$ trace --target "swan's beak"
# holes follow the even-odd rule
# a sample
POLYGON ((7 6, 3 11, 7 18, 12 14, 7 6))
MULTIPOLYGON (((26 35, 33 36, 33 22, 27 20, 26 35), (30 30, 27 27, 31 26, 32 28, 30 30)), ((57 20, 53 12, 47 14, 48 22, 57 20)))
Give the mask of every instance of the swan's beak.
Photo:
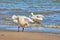
POLYGON ((43 14, 42 16, 39 17, 44 18, 43 14))

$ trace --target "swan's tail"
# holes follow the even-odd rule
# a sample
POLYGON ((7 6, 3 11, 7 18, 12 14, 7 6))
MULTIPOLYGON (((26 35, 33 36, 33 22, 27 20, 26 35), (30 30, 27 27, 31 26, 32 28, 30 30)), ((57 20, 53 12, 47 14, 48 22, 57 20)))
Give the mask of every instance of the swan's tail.
POLYGON ((33 14, 35 13, 31 13, 31 16, 35 15, 33 14))
POLYGON ((12 18, 13 19, 17 18, 17 16, 15 15, 13 15, 12 18))

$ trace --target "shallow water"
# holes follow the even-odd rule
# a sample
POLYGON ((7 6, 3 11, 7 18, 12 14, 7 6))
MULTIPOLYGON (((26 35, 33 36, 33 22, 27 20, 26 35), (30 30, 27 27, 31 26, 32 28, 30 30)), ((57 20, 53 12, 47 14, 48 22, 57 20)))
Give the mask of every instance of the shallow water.
MULTIPOLYGON (((46 24, 46 25, 59 25, 60 24, 60 19, 59 18, 60 18, 60 13, 51 13, 51 14, 41 14, 44 15, 45 17, 44 17, 44 20, 42 21, 41 24, 44 24, 45 25, 46 24)), ((3 29, 3 30, 18 30, 18 26, 16 25, 16 26, 14 26, 12 25, 10 26, 8 25, 9 24, 9 21, 6 21, 2 19, 2 18, 4 18, 4 17, 10 17, 15 14, 18 15, 19 14, 19 15, 25 15, 25 16, 28 16, 29 14, 28 12, 27 13, 22 13, 22 14, 20 13, 20 14, 19 13, 14 13, 14 14, 12 14, 13 12, 16 12, 16 11, 11 11, 11 14, 8 14, 8 12, 5 13, 5 14, 3 13, 5 16, 1 16, 1 19, 0 22, 6 22, 5 24, 2 25, 0 25, 0 29, 3 29), (6 24, 7 23, 7 24, 6 24), (5 24, 6 24, 6 25, 5 24)), ((47 28, 47 27, 42 27, 42 26, 38 27, 36 25, 35 27, 26 27, 25 30, 24 30, 25 32, 31 32, 32 31, 32 32, 52 32, 52 33, 60 33, 60 29, 59 28, 47 28)), ((22 28, 20 28, 20 31, 22 30, 22 28)), ((14 23, 13 23, 14 24, 14 23)))
MULTIPOLYGON (((59 3, 54 3, 51 1, 45 0, 47 1, 38 1, 34 0, 28 1, 29 0, 25 1, 20 0, 20 3, 19 0, 16 1, 16 4, 15 1, 10 1, 12 2, 8 1, 4 1, 2 0, 2 3, 0 3, 0 22, 4 22, 4 23, 1 24, 1 23, 0 24, 0 29, 7 30, 17 30, 17 25, 13 26, 12 23, 13 24, 15 24, 9 21, 3 20, 3 18, 7 17, 11 17, 13 15, 20 15, 29 16, 30 14, 30 12, 34 12, 36 14, 40 14, 44 16, 44 19, 41 23, 41 24, 46 25, 60 25, 60 3, 58 2, 59 3), (11 24, 11 25, 10 26, 7 24, 11 24), (8 3, 7 4, 7 2, 8 2, 8 3), (10 2, 10 3, 9 4, 9 2, 10 2), (41 12, 42 12, 42 13, 41 14, 41 12)), ((46 28, 41 26, 39 27, 35 26, 37 27, 33 26, 35 27, 26 27, 24 31, 28 31, 39 32, 49 32, 60 33, 60 29, 58 28, 46 28)), ((22 28, 19 29, 22 30, 22 28)))

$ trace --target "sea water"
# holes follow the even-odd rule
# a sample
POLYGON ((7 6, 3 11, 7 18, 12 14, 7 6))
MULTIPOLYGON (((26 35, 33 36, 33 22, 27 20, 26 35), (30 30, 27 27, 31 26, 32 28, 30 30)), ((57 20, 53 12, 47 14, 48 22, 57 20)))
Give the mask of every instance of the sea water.
MULTIPOLYGON (((20 15, 27 16, 27 18, 30 14, 30 12, 34 12, 35 14, 40 14, 44 16, 44 18, 42 22, 40 23, 42 24, 46 25, 44 24, 51 25, 59 25, 60 23, 60 11, 59 13, 60 9, 60 5, 59 1, 57 2, 50 0, 49 1, 47 0, 43 1, 43 0, 38 1, 40 0, 9 0, 5 1, 7 0, 2 0, 0 3, 0 22, 5 22, 6 23, 6 20, 3 20, 4 17, 11 17, 13 15, 20 15), (51 12, 46 14, 45 13, 41 14, 40 12, 51 12), (38 13, 38 12, 39 12, 40 13, 38 13)), ((58 28, 52 28, 38 27, 26 27, 24 31, 28 31, 39 32, 49 32, 60 33, 60 29, 58 28)), ((12 26, 8 26, 8 24, 4 24, 0 24, 0 29, 7 30, 18 30, 18 26, 16 25, 17 26, 10 25, 12 26)), ((20 27, 20 30, 22 30, 22 27, 20 27)), ((8 21, 7 20, 7 22, 8 22, 8 21)))

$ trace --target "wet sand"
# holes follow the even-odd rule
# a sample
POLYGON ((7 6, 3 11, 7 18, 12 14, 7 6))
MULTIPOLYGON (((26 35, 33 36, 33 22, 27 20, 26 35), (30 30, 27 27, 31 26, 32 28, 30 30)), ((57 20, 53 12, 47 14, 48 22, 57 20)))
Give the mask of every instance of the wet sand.
POLYGON ((60 40, 60 34, 48 33, 42 33, 30 32, 22 32, 10 31, 0 31, 0 40, 60 40))

